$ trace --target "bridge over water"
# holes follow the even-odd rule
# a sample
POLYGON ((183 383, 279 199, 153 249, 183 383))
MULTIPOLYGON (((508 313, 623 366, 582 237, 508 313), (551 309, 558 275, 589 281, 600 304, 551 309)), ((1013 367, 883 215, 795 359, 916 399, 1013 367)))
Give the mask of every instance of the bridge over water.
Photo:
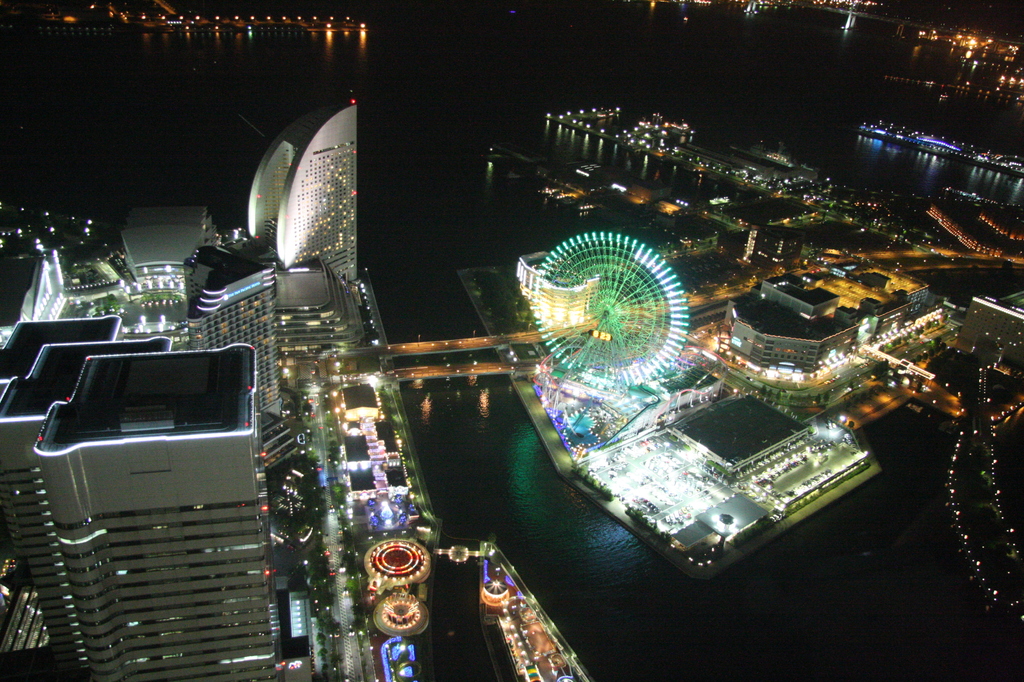
POLYGON ((394 369, 387 372, 385 374, 399 381, 405 381, 486 375, 509 374, 536 370, 537 366, 537 361, 523 361, 521 362, 482 362, 474 364, 463 364, 424 366, 394 369))
POLYGON ((533 331, 504 335, 475 337, 434 341, 422 341, 340 350, 335 353, 339 357, 380 357, 406 355, 424 355, 492 348, 518 343, 539 343, 542 339, 541 332, 533 331))
POLYGON ((892 24, 898 27, 897 34, 902 35, 906 27, 927 30, 939 29, 944 30, 954 30, 953 28, 905 18, 887 16, 859 10, 859 2, 855 2, 846 7, 831 6, 800 0, 793 0, 784 3, 772 2, 765 0, 749 0, 745 13, 755 13, 761 9, 795 7, 828 12, 847 16, 842 30, 849 30, 854 28, 857 19, 862 19, 892 24))

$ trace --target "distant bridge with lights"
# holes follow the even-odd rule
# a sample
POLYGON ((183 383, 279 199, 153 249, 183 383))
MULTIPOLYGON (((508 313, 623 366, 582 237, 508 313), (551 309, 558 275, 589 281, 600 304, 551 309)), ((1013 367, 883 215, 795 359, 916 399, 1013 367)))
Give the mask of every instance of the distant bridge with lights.
POLYGON ((933 24, 903 18, 886 16, 858 10, 859 3, 855 2, 846 7, 839 7, 827 6, 812 2, 797 0, 782 3, 765 0, 749 0, 744 12, 751 14, 758 12, 761 8, 788 7, 797 7, 846 15, 846 20, 842 30, 849 30, 854 29, 857 18, 893 24, 899 27, 896 34, 901 35, 905 27, 929 30, 940 28, 944 30, 950 30, 945 27, 940 27, 933 24))

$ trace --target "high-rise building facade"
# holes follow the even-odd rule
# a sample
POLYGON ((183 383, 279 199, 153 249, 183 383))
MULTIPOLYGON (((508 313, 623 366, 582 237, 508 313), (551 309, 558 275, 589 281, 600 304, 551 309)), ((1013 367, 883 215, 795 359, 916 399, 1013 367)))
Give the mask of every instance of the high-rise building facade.
MULTIPOLYGON (((36 589, 39 608, 43 611, 48 639, 58 665, 68 670, 84 666, 84 648, 71 604, 64 599, 68 582, 67 571, 59 557, 59 548, 49 511, 46 485, 42 479, 39 458, 33 447, 47 411, 53 402, 67 398, 73 389, 86 355, 114 352, 123 345, 113 341, 120 330, 120 320, 116 317, 19 323, 7 344, 0 352, 0 486, 0 497, 8 530, 17 555, 27 564, 36 589)), ((166 351, 168 339, 154 339, 142 348, 166 351)))
POLYGON ((58 558, 67 569, 66 595, 95 682, 175 680, 235 681, 274 680, 276 655, 272 630, 267 501, 255 430, 255 351, 244 345, 212 351, 95 356, 87 358, 71 400, 51 406, 35 446, 58 558))
POLYGON ((237 343, 249 345, 256 349, 258 410, 280 413, 279 387, 280 377, 277 356, 275 317, 275 272, 273 267, 261 265, 219 248, 207 246, 199 248, 185 263, 186 282, 189 301, 188 316, 189 347, 194 350, 216 349, 237 343))
POLYGON ((266 240, 275 247, 278 257, 285 268, 317 259, 324 260, 335 274, 350 281, 356 279, 356 105, 339 110, 328 108, 311 112, 286 128, 270 146, 259 165, 251 191, 249 203, 249 231, 256 238, 266 240))

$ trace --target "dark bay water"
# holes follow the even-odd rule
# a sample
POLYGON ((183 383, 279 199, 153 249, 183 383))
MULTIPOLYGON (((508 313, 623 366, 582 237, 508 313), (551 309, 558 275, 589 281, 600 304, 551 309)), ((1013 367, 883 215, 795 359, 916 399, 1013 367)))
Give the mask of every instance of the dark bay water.
POLYGON ((292 9, 351 14, 370 25, 367 33, 240 35, 53 37, 0 34, 0 131, 0 200, 121 221, 134 205, 207 205, 221 227, 244 226, 250 178, 271 139, 291 121, 318 106, 359 100, 360 265, 370 268, 392 340, 470 333, 475 322, 454 274, 458 268, 507 262, 524 253, 550 248, 573 229, 537 217, 534 207, 500 193, 485 195, 486 153, 492 142, 508 142, 530 150, 542 147, 545 112, 620 105, 627 119, 656 112, 692 123, 698 143, 713 148, 783 141, 796 157, 843 184, 930 194, 948 185, 1006 200, 1022 201, 1021 181, 859 139, 852 129, 863 122, 884 119, 1009 153, 1024 153, 1024 110, 955 97, 941 102, 936 91, 894 84, 886 75, 945 81, 961 78, 970 68, 941 46, 892 41, 877 27, 842 33, 837 15, 756 14, 700 6, 573 1, 472 3, 386 0, 337 4, 303 2, 292 9))
MULTIPOLYGON (((839 182, 861 187, 932 194, 947 185, 1020 202, 1020 182, 858 139, 854 126, 881 118, 1009 153, 1024 153, 1021 107, 1001 107, 894 84, 885 75, 950 80, 965 67, 940 48, 892 41, 873 30, 842 33, 830 16, 806 21, 784 14, 756 16, 697 6, 570 2, 447 3, 389 0, 344 5, 373 29, 365 34, 258 36, 122 36, 68 39, 0 34, 0 200, 119 221, 136 205, 208 205, 220 227, 244 226, 249 184, 266 146, 290 121, 319 106, 359 100, 359 257, 374 285, 390 341, 467 336, 479 326, 455 273, 458 268, 511 263, 523 253, 549 249, 580 228, 563 212, 543 209, 527 183, 488 173, 484 155, 494 141, 540 149, 546 112, 621 105, 627 117, 658 113, 693 124, 699 144, 714 148, 783 140, 795 156, 839 182)), ((984 616, 961 577, 940 505, 946 443, 930 418, 902 410, 868 431, 886 467, 883 476, 710 584, 685 578, 557 479, 506 379, 491 378, 472 386, 441 382, 402 389, 432 498, 449 534, 468 538, 497 534, 498 541, 598 680, 857 677, 970 678, 1007 670, 1019 657, 1019 625, 984 616)), ((435 605, 443 636, 438 639, 439 680, 482 679, 461 637, 456 595, 435 605)))
MULTIPOLYGON (((436 511, 444 518, 444 534, 454 538, 487 537, 491 532, 597 680, 734 679, 743 676, 766 679, 894 679, 978 679, 1012 670, 1022 653, 1021 624, 986 613, 965 579, 948 525, 943 484, 952 439, 937 428, 944 418, 926 410, 920 415, 905 407, 867 428, 885 472, 755 555, 709 582, 688 579, 566 485, 555 473, 507 380, 488 377, 471 386, 463 379, 403 387, 403 397, 436 511)), ((474 679, 475 656, 485 650, 475 626, 475 606, 440 586, 433 611, 443 626, 434 641, 439 680, 474 679)))

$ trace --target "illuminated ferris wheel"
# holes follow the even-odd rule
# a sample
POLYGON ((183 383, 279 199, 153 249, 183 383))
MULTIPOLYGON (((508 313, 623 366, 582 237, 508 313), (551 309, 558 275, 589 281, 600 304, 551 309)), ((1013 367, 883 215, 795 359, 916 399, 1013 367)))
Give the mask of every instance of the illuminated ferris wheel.
POLYGON ((573 381, 605 390, 620 390, 646 381, 671 365, 682 349, 688 322, 687 308, 682 285, 669 265, 649 247, 621 234, 600 232, 576 236, 559 245, 537 268, 546 285, 546 299, 535 302, 534 309, 552 356, 554 368, 573 381))

